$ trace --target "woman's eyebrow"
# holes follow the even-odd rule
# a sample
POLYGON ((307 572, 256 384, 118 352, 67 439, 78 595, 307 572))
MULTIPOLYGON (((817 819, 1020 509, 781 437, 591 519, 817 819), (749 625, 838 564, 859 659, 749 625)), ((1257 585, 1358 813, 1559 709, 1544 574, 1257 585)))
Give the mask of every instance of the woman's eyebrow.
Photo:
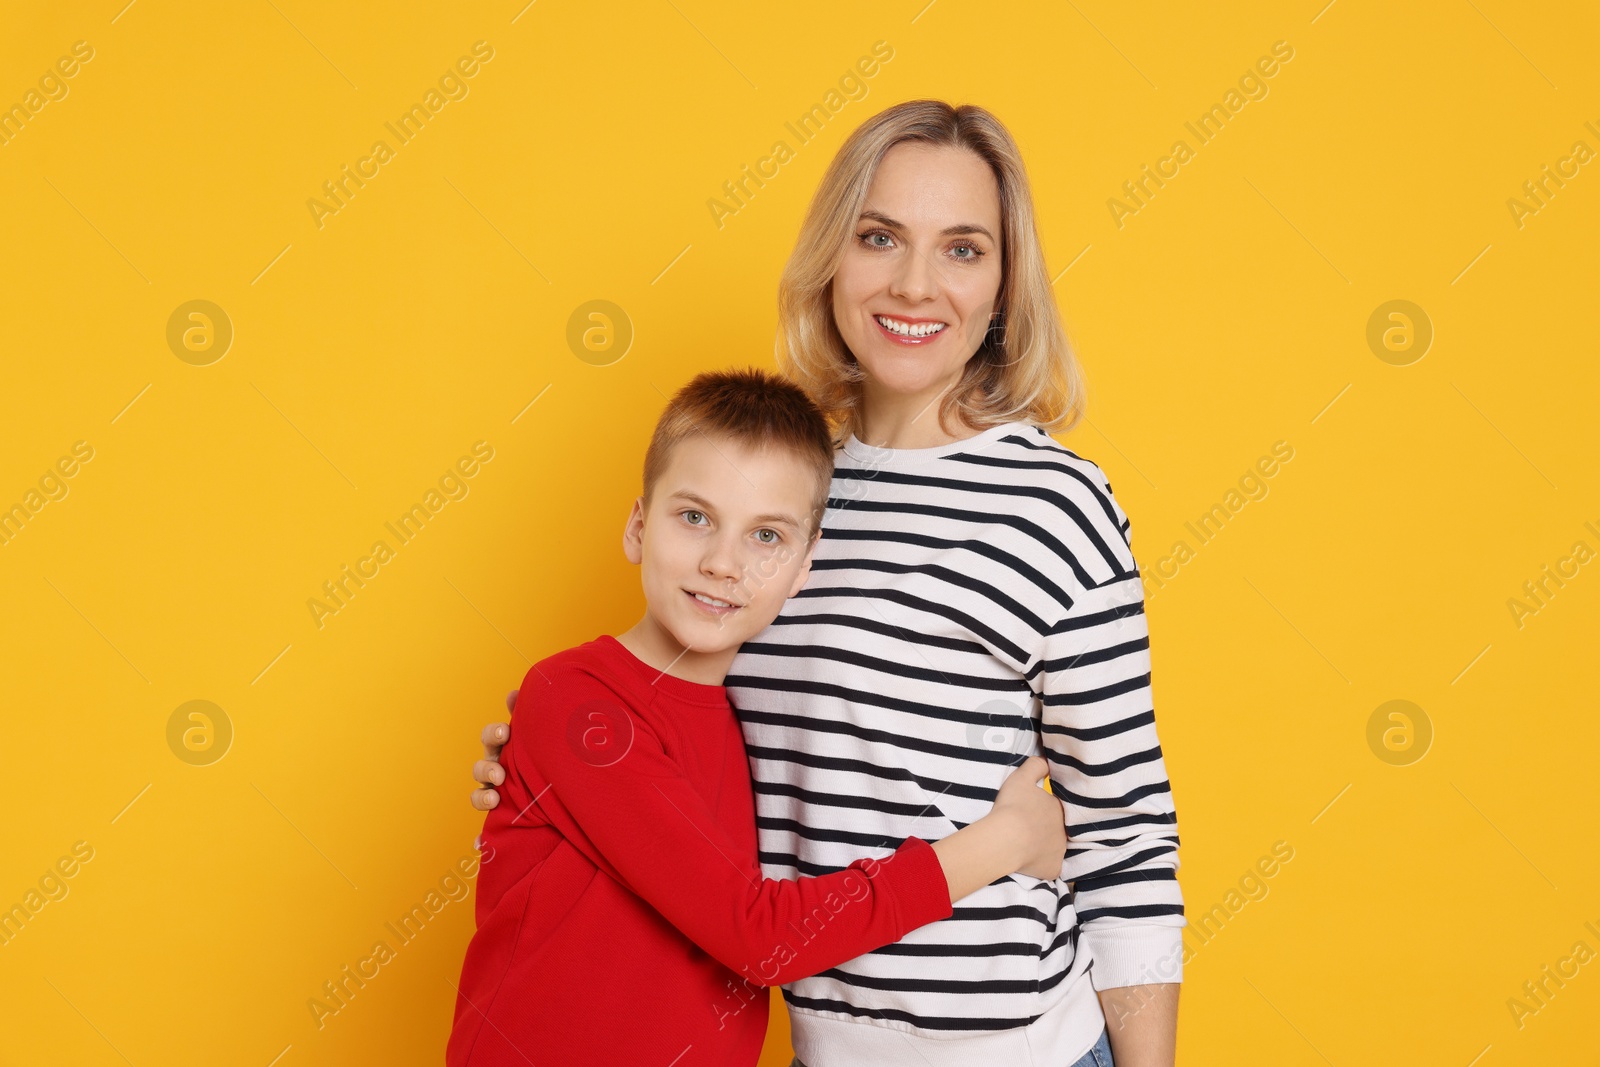
MULTIPOLYGON (((994 237, 985 227, 970 223, 965 223, 946 227, 940 231, 940 236, 960 236, 972 234, 981 234, 993 241, 994 237)), ((884 225, 904 232, 906 228, 903 224, 876 210, 869 209, 862 212, 860 218, 874 220, 884 225)))

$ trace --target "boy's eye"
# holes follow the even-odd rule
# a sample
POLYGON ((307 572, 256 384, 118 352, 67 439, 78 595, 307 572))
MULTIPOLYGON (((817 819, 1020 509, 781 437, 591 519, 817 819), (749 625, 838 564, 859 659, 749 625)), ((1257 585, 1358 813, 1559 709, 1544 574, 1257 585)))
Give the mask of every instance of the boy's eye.
POLYGON ((762 544, 776 544, 781 539, 781 535, 776 531, 769 528, 765 528, 756 532, 759 539, 763 535, 772 535, 770 540, 763 539, 762 544))
POLYGON ((684 518, 692 525, 701 525, 695 521, 695 517, 705 518, 704 514, 700 512, 692 510, 688 510, 681 513, 684 518))

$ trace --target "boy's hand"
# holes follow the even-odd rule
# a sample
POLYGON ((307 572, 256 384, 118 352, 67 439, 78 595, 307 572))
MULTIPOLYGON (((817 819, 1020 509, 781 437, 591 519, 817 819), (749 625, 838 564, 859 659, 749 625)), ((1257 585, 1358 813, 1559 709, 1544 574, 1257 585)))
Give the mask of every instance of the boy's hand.
MULTIPOLYGON (((486 726, 482 733, 485 757, 473 765, 473 777, 481 786, 471 793, 471 805, 479 811, 489 811, 497 806, 500 798, 495 787, 504 782, 504 772, 498 761, 500 752, 509 737, 509 723, 493 723, 486 726)), ((506 703, 508 712, 513 710, 518 690, 513 690, 507 694, 506 703)))
POLYGON ((1052 880, 1060 878, 1062 865, 1068 842, 1065 830, 1065 814, 1061 801, 1038 784, 1049 774, 1049 763, 1041 756, 1031 756, 1010 773, 999 789, 991 814, 1010 823, 1021 861, 1016 869, 1033 877, 1052 880))

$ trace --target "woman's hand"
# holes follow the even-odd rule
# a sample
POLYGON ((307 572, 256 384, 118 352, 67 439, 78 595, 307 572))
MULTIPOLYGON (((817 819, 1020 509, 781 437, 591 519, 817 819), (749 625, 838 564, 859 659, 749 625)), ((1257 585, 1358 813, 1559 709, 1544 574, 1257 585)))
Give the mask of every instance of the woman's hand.
MULTIPOLYGON (((498 760, 501 749, 509 737, 510 725, 504 722, 488 724, 481 733, 485 756, 473 765, 473 777, 481 786, 471 793, 471 805, 479 811, 489 811, 497 806, 500 798, 495 787, 504 782, 504 772, 498 760)), ((507 695, 506 702, 508 712, 513 710, 518 690, 513 690, 507 695)))
POLYGON ((1037 784, 1048 776, 1050 766, 1043 756, 1031 756, 1002 782, 989 817, 1006 823, 1009 836, 1014 837, 1018 864, 1014 870, 1034 877, 1049 880, 1060 879, 1067 845, 1064 810, 1060 800, 1037 784))

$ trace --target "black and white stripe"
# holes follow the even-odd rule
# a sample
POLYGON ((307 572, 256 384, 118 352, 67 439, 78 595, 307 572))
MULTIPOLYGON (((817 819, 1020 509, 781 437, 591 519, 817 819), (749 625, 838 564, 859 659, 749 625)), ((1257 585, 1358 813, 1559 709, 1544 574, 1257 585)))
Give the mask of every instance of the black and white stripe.
MULTIPOLYGON (((950 919, 915 930, 906 939, 784 988, 798 1028, 808 1015, 876 1022, 948 1038, 1026 1026, 1082 980, 1092 958, 1102 970, 1171 955, 1184 921, 1176 871, 1179 834, 1154 721, 1147 625, 1127 520, 1100 469, 1029 424, 1011 423, 939 449, 878 450, 852 440, 837 455, 829 505, 808 583, 773 624, 742 647, 726 681, 742 724, 755 785, 761 863, 770 878, 820 874, 841 869, 864 855, 886 855, 910 835, 936 841, 986 813, 1002 780, 1024 755, 1043 752, 1050 760, 1052 788, 1066 805, 1070 845, 1061 880, 1008 875, 961 901, 950 919), (1093 951, 1097 935, 1117 938, 1115 963, 1093 951)), ((1122 975, 1101 985, 1159 980, 1122 975)))

